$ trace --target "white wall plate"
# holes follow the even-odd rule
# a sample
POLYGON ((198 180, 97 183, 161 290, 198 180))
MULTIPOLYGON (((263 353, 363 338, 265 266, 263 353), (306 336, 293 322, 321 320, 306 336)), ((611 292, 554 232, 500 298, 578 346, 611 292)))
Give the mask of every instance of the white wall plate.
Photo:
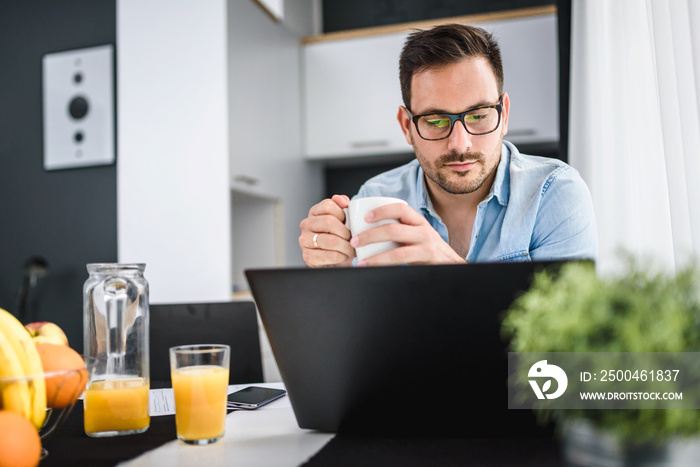
POLYGON ((108 165, 114 163, 115 157, 114 130, 114 102, 113 45, 106 45, 89 48, 43 55, 43 113, 44 135, 44 169, 51 170, 98 165, 108 165))

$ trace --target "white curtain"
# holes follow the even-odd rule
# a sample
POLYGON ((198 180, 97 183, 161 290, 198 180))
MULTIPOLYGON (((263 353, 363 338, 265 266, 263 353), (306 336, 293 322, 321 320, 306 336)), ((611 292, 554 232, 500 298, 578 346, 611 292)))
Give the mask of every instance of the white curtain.
POLYGON ((620 268, 620 250, 651 261, 665 269, 676 270, 700 256, 700 0, 572 0, 572 30, 569 162, 581 172, 591 190, 598 227, 599 249, 598 271, 613 272, 620 268))

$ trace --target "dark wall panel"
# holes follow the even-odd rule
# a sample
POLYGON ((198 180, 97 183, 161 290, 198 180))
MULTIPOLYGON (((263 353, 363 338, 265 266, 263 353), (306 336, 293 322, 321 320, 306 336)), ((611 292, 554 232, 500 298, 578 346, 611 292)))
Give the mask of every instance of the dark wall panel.
POLYGON ((332 32, 344 30, 443 18, 498 11, 517 9, 535 6, 552 5, 553 0, 401 0, 323 0, 323 32, 332 32))
POLYGON ((116 191, 116 169, 115 165, 45 172, 43 168, 43 148, 41 63, 43 54, 106 44, 116 44, 116 15, 115 0, 2 0, 0 9, 0 307, 18 314, 18 293, 23 283, 24 265, 28 258, 38 254, 48 261, 47 274, 38 279, 28 295, 26 321, 54 321, 64 328, 73 347, 82 351, 82 286, 87 276, 85 265, 89 262, 114 262, 117 258, 116 191))

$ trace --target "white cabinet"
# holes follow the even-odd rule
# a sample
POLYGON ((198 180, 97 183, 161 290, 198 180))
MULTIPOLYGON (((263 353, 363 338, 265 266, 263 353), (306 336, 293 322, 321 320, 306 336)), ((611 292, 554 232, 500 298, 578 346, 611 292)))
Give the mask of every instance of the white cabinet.
POLYGON ((307 44, 303 49, 304 78, 303 82, 305 155, 312 160, 334 157, 410 152, 411 148, 406 142, 395 117, 402 102, 398 76, 398 59, 406 33, 385 35, 307 44))
MULTIPOLYGON (((395 117, 402 102, 398 74, 398 60, 407 33, 394 33, 384 35, 311 43, 304 46, 303 55, 304 142, 306 158, 323 159, 411 152, 411 147, 406 142, 395 117)), ((501 48, 505 76, 504 89, 511 98, 511 112, 507 139, 515 143, 531 143, 554 142, 559 141, 558 114, 558 63, 556 14, 543 15, 476 24, 494 33, 501 48)))
POLYGON ((228 62, 230 115, 229 122, 229 135, 231 144, 231 186, 234 190, 258 196, 271 197, 281 197, 283 190, 280 168, 295 161, 301 165, 300 149, 299 98, 299 47, 297 39, 284 28, 273 22, 253 2, 230 2, 228 14, 228 62))
POLYGON ((500 45, 504 70, 504 91, 508 93, 511 103, 508 132, 505 138, 515 144, 559 142, 559 107, 558 40, 556 14, 544 15, 477 24, 493 34, 500 45))
POLYGON ((228 46, 227 53, 228 77, 230 169, 232 249, 231 259, 234 290, 246 290, 247 285, 243 272, 248 268, 303 265, 298 243, 299 223, 307 214, 310 207, 321 199, 323 190, 322 167, 304 160, 301 149, 300 46, 298 38, 286 28, 270 19, 253 1, 228 0, 228 46))

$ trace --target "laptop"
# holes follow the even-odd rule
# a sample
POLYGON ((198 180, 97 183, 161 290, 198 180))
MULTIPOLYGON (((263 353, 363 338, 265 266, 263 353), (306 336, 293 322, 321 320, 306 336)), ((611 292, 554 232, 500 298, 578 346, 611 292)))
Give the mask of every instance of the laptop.
POLYGON ((502 316, 516 297, 529 287, 535 272, 546 267, 557 267, 561 262, 522 262, 356 268, 325 268, 247 269, 246 275, 299 426, 325 432, 392 435, 409 433, 512 437, 548 436, 549 428, 540 429, 529 411, 507 409, 507 345, 500 331, 502 316))

